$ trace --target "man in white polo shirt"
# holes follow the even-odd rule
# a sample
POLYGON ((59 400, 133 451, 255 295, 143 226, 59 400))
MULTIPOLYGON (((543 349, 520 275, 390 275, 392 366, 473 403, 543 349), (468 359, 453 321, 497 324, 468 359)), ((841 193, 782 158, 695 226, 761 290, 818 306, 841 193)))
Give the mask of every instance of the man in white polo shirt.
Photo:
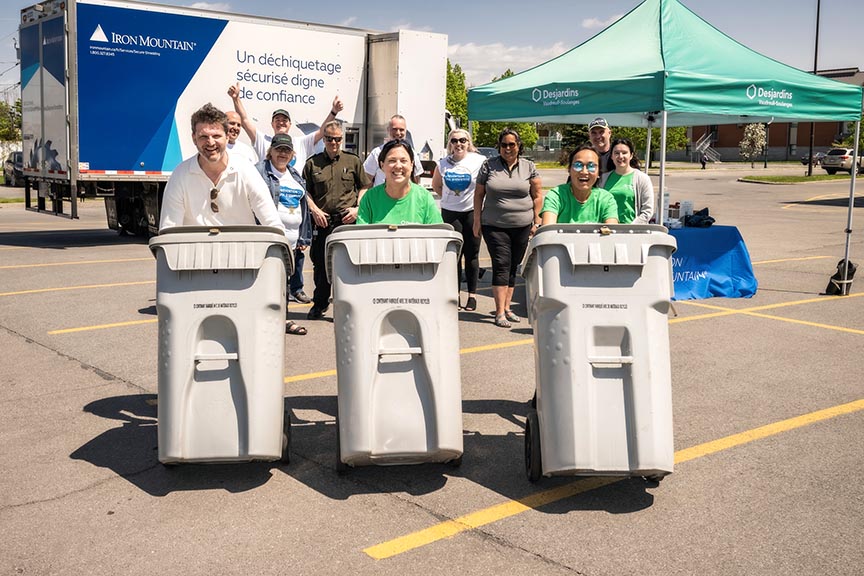
POLYGON ((276 227, 284 231, 284 227, 279 216, 268 188, 253 164, 243 159, 227 154, 227 118, 225 113, 208 103, 194 113, 191 118, 192 134, 198 153, 177 166, 166 185, 161 211, 160 230, 173 227, 195 225, 208 226, 256 224, 256 218, 263 225, 276 227))

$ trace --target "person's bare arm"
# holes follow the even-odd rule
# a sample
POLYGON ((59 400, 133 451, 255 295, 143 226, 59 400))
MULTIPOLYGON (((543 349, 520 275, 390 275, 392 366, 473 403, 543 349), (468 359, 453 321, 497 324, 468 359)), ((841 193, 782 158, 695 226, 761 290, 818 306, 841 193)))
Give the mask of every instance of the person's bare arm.
POLYGON ((436 167, 433 173, 432 182, 432 188, 434 192, 438 195, 442 195, 443 189, 443 180, 437 166, 436 167))
POLYGON ((238 83, 229 87, 228 94, 232 99, 233 104, 235 111, 241 118, 241 123, 251 142, 254 144, 256 140, 257 129, 254 123, 248 116, 244 106, 240 98, 240 90, 239 83, 238 83))
POLYGON ((337 95, 332 103, 331 110, 315 134, 314 139, 314 144, 317 144, 324 136, 324 126, 329 122, 336 119, 339 113, 344 109, 344 105, 338 95, 337 95))
POLYGON ((537 226, 543 223, 541 219, 541 214, 544 198, 542 190, 542 179, 539 177, 530 180, 530 187, 529 192, 533 201, 533 225, 532 230, 536 229, 537 226))
POLYGON ((475 237, 480 238, 481 236, 481 215, 483 203, 485 196, 485 184, 476 183, 474 194, 474 209, 473 232, 475 237))

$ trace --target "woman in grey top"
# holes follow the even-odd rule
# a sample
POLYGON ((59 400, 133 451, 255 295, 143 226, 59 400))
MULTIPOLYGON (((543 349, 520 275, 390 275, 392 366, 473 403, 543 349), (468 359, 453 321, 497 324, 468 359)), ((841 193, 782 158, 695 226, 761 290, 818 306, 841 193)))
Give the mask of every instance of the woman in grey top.
POLYGON ((540 213, 543 202, 541 179, 533 162, 521 157, 523 147, 519 134, 507 127, 499 134, 498 143, 499 156, 487 160, 481 168, 477 178, 474 196, 474 212, 481 215, 474 219, 474 236, 484 238, 492 261, 493 280, 492 284, 495 307, 495 325, 508 328, 521 320, 511 309, 517 267, 523 258, 529 239, 541 222, 540 213))

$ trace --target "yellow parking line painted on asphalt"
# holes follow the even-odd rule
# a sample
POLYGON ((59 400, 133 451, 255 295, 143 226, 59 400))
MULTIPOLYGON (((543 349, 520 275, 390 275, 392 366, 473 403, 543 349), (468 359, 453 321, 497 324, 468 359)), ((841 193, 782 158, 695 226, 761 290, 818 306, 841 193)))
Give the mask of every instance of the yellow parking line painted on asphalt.
MULTIPOLYGON (((582 493, 620 481, 624 478, 599 478, 593 477, 527 496, 519 500, 510 501, 440 523, 436 525, 365 549, 364 553, 377 560, 386 559, 458 534, 473 529, 582 493)), ((675 463, 678 464, 702 457, 828 419, 864 410, 864 399, 795 417, 675 452, 675 463)))
POLYGON ((137 325, 157 323, 158 319, 149 319, 147 320, 142 320, 108 324, 84 327, 64 329, 49 331, 48 334, 53 335, 65 334, 95 330, 113 328, 124 327, 137 325))
POLYGON ((50 267, 76 265, 94 264, 115 263, 146 261, 156 261, 152 258, 131 258, 129 259, 119 259, 101 260, 79 261, 53 263, 31 264, 15 265, 0 266, 0 269, 4 270, 13 269, 20 269, 44 267, 50 267))
MULTIPOLYGON (((524 339, 522 340, 513 341, 461 349, 459 354, 469 354, 479 352, 508 348, 516 346, 527 345, 533 343, 533 339, 524 339)), ((286 377, 283 382, 288 383, 327 377, 336 376, 337 370, 328 370, 319 372, 303 374, 286 377)))
POLYGON ((284 378, 283 383, 289 383, 327 377, 336 376, 337 372, 334 368, 334 370, 330 370, 312 373, 309 373, 286 377, 284 378))
POLYGON ((136 282, 114 283, 108 284, 86 285, 52 288, 48 288, 0 293, 0 297, 9 296, 14 296, 32 294, 54 292, 76 290, 93 289, 128 286, 152 284, 155 284, 155 281, 140 281, 136 282))
POLYGON ((855 401, 784 420, 688 448, 675 452, 675 463, 678 464, 771 436, 839 416, 864 410, 864 398, 855 401))
POLYGON ((751 312, 746 313, 746 315, 751 316, 768 319, 797 324, 807 326, 854 334, 864 335, 864 330, 853 329, 840 326, 830 325, 819 323, 789 318, 751 312))
POLYGON ((813 256, 807 257, 792 258, 769 260, 752 262, 752 265, 757 265, 777 263, 781 263, 799 261, 804 261, 822 259, 833 258, 830 256, 813 256))

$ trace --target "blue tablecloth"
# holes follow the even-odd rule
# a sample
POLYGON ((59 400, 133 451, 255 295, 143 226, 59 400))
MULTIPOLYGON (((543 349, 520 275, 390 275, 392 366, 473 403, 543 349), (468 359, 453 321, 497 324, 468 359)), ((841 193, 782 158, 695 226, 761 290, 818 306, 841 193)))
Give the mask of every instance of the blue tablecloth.
POLYGON ((752 297, 756 292, 758 284, 753 272, 750 257, 744 241, 736 227, 715 225, 708 228, 685 228, 670 230, 669 233, 676 238, 678 246, 676 252, 672 255, 674 290, 674 300, 702 299, 711 297, 746 298, 752 297))

